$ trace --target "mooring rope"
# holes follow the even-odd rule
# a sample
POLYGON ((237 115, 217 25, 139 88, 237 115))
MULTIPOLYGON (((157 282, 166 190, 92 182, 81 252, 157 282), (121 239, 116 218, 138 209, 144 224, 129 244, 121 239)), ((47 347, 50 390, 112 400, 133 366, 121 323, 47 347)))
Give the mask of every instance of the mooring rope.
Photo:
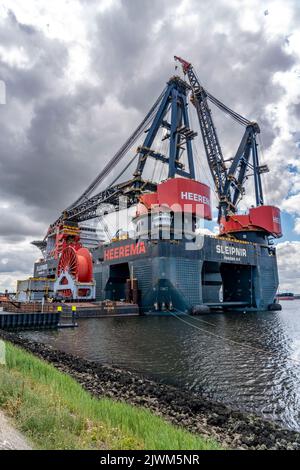
MULTIPOLYGON (((176 318, 189 326, 193 327, 200 331, 210 335, 217 338, 234 344, 251 350, 257 352, 263 352, 263 353, 271 355, 275 357, 274 353, 261 348, 259 348, 243 343, 225 337, 204 329, 185 320, 171 311, 169 311, 170 314, 176 318)), ((300 360, 298 360, 290 356, 287 356, 286 359, 288 359, 300 365, 300 360)), ((207 322, 204 320, 198 318, 195 320, 201 321, 204 323, 211 325, 216 327, 217 325, 207 322)), ((184 315, 190 317, 190 315, 175 309, 178 312, 182 315, 184 315)))

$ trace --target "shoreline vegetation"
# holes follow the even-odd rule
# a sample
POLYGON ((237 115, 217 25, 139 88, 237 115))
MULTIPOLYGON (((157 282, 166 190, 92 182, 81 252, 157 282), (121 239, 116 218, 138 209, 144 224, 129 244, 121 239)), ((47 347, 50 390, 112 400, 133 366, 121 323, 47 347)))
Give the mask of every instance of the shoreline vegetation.
MULTIPOLYGON (((23 338, 20 334, 0 331, 0 338, 21 348, 21 351, 8 343, 8 373, 12 376, 16 368, 17 373, 24 373, 29 382, 40 376, 44 381, 40 386, 42 390, 61 380, 61 397, 54 394, 50 401, 53 409, 55 403, 62 414, 67 399, 69 408, 75 400, 69 400, 70 393, 68 387, 78 394, 78 401, 88 391, 87 397, 83 399, 85 409, 91 413, 87 421, 79 426, 83 426, 83 435, 89 432, 97 436, 93 439, 100 445, 103 435, 100 431, 105 428, 110 437, 101 448, 118 449, 200 449, 209 448, 267 450, 300 450, 300 433, 282 428, 277 424, 252 414, 232 410, 220 403, 213 403, 198 395, 167 385, 155 382, 133 372, 116 367, 93 362, 56 350, 48 345, 23 338), (86 424, 94 418, 98 420, 96 425, 86 424), (116 430, 110 434, 106 424, 116 430), (59 372, 64 372, 63 379, 55 375, 59 372), (23 350, 34 354, 28 356, 23 350), (44 359, 41 364, 36 358, 44 359), (87 405, 86 401, 90 401, 94 404, 87 405), (99 422, 104 428, 98 428, 99 422)), ((67 420, 72 428, 74 410, 71 406, 67 420)), ((80 438, 76 445, 90 445, 80 438)), ((62 438, 67 433, 62 430, 62 438)))
POLYGON ((164 421, 147 410, 141 409, 106 398, 97 399, 84 389, 72 378, 56 369, 51 365, 18 347, 6 341, 6 366, 0 366, 0 408, 11 418, 18 429, 33 443, 33 447, 39 449, 111 449, 191 449, 208 450, 221 448, 215 441, 197 436, 164 421))

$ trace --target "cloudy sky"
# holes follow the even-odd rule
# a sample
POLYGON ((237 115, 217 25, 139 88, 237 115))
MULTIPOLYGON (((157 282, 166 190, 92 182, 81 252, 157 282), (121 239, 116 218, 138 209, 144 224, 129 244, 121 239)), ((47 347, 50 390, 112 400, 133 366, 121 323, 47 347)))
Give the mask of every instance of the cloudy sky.
MULTIPOLYGON (((300 292, 300 161, 299 152, 300 130, 300 4, 298 0, 56 0, 43 0, 1 0, 0 5, 0 185, 0 290, 14 288, 15 280, 31 274, 33 262, 40 254, 29 242, 43 237, 49 224, 79 195, 138 124, 162 90, 167 79, 174 74, 173 54, 180 55, 192 61, 205 87, 231 107, 247 117, 259 121, 261 128, 261 159, 273 170, 263 178, 267 202, 282 207, 285 235, 278 243, 281 283, 280 287, 300 292)), ((237 147, 239 135, 231 121, 215 115, 225 154, 231 155, 237 147)), ((203 151, 199 143, 199 155, 203 151)))

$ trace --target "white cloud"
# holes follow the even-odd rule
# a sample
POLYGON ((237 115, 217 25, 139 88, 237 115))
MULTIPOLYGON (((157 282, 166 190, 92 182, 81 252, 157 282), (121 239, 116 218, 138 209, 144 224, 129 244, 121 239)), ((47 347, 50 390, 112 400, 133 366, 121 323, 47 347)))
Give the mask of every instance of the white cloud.
POLYGON ((295 293, 300 293, 300 278, 299 274, 300 270, 300 241, 295 241, 291 242, 287 241, 288 242, 277 243, 277 255, 279 270, 280 285, 279 289, 282 291, 291 291, 295 293))
POLYGON ((288 212, 293 214, 300 215, 300 193, 299 193, 291 196, 284 200, 282 204, 282 209, 286 210, 288 212))
POLYGON ((294 231, 298 234, 300 234, 300 218, 296 218, 295 220, 295 224, 294 231))

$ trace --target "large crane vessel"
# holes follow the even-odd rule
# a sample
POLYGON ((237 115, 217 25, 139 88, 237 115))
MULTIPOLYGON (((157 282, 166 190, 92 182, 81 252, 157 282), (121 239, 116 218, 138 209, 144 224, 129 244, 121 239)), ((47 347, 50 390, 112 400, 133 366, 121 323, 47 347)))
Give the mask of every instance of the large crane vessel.
POLYGON ((33 243, 42 250, 43 256, 34 267, 35 299, 46 289, 53 296, 67 300, 126 301, 138 304, 141 313, 168 312, 201 313, 214 309, 273 310, 281 307, 275 302, 278 281, 276 254, 273 239, 281 236, 280 209, 264 204, 261 174, 269 170, 266 165, 260 165, 256 138, 260 131, 258 124, 250 121, 226 106, 202 87, 192 65, 176 56, 183 69, 183 78, 173 76, 140 125, 84 192, 50 227, 44 240, 33 243), (199 228, 202 220, 212 220, 211 188, 195 177, 198 163, 194 157, 194 139, 198 133, 191 129, 189 112, 191 105, 196 113, 207 161, 218 202, 217 213, 219 235, 204 235, 199 228), (87 245, 82 237, 90 229, 83 225, 96 218, 106 233, 105 214, 108 210, 121 211, 125 202, 128 207, 134 208, 134 233, 130 234, 119 231, 116 236, 87 245), (210 107, 211 102, 246 129, 235 154, 224 158, 210 107), (244 214, 238 213, 238 205, 246 190, 246 181, 252 181, 256 203, 244 214), (150 161, 155 166, 151 177, 145 177, 150 161), (127 152, 145 134, 144 138, 135 152, 127 152), (164 168, 163 177, 154 176, 157 166, 164 168), (124 181, 124 176, 134 164, 134 170, 131 178, 124 181), (110 175, 112 181, 103 189, 96 191, 110 175), (167 152, 162 151, 157 141, 169 144, 167 152), (115 173, 120 162, 124 163, 120 174, 115 173))

